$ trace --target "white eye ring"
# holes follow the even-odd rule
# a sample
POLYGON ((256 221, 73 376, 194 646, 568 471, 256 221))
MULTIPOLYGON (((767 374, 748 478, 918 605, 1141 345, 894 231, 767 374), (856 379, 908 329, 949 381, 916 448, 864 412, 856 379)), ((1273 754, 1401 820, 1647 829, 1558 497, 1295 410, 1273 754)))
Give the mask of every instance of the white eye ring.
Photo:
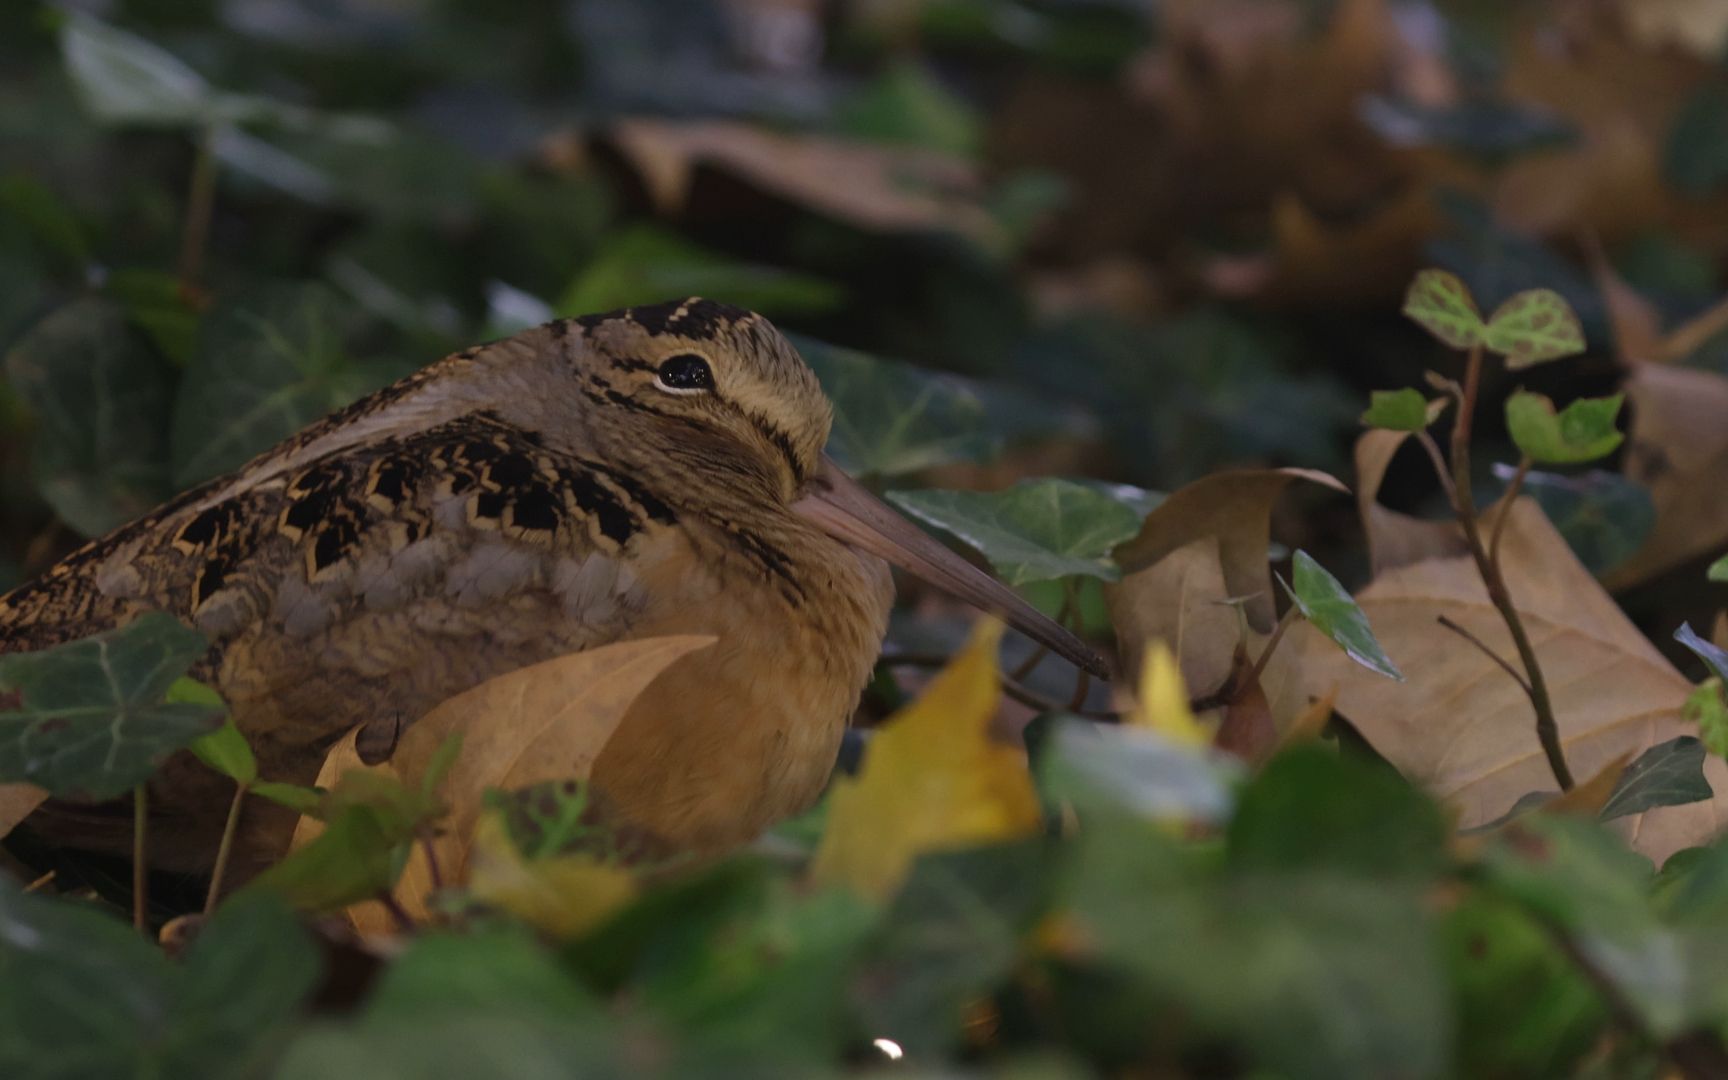
POLYGON ((709 392, 708 388, 702 387, 671 387, 660 376, 656 375, 652 384, 659 390, 666 393, 679 396, 688 396, 697 395, 709 392))

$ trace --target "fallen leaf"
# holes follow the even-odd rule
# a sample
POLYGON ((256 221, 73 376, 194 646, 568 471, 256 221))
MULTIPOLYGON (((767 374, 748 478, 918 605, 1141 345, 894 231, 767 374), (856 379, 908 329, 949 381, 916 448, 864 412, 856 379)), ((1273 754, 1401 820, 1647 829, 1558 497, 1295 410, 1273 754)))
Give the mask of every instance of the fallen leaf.
POLYGON ((1202 748, 1212 742, 1211 734, 1199 723, 1190 707, 1189 694, 1169 647, 1160 639, 1149 646, 1147 658, 1142 665, 1136 701, 1123 720, 1127 726, 1158 732, 1175 743, 1202 748))
POLYGON ((803 134, 785 134, 744 123, 721 120, 687 121, 632 119, 614 124, 604 135, 636 169, 653 202, 662 213, 678 213, 688 204, 699 167, 718 169, 799 206, 868 230, 957 232, 994 243, 1000 229, 977 201, 982 186, 977 170, 962 158, 930 150, 803 134))
POLYGON ((1381 505, 1377 497, 1390 463, 1411 436, 1409 432, 1386 430, 1370 430, 1358 438, 1354 453, 1356 469, 1358 506, 1368 546, 1372 573, 1377 578, 1386 571, 1431 557, 1467 554, 1469 549, 1461 530, 1453 520, 1429 520, 1391 510, 1381 505))
MULTIPOLYGON (((1434 625, 1445 614, 1505 658, 1517 658, 1509 636, 1468 556, 1427 559, 1385 571, 1356 596, 1389 651, 1409 657, 1404 684, 1381 679, 1343 658, 1325 638, 1303 626, 1294 631, 1305 683, 1315 694, 1335 683, 1339 688, 1338 709, 1396 768, 1456 805, 1465 828, 1494 820, 1525 794, 1555 786, 1535 735, 1533 711, 1522 690, 1473 644, 1434 625)), ((1691 732, 1680 711, 1692 687, 1631 623, 1578 561, 1533 501, 1525 498, 1513 506, 1500 547, 1505 576, 1542 662, 1570 767, 1576 775, 1593 775, 1615 758, 1691 732)), ((1655 810, 1627 819, 1624 827, 1635 848, 1658 861, 1682 847, 1706 843, 1727 816, 1720 797, 1707 802, 1655 810)), ((1715 790, 1728 793, 1728 766, 1716 759, 1705 766, 1715 790)))
POLYGON ((450 734, 462 735, 462 750, 439 789, 450 810, 444 824, 450 847, 440 844, 441 870, 459 877, 466 865, 466 845, 480 816, 484 792, 490 788, 513 790, 544 781, 587 778, 594 761, 633 702, 662 671, 686 654, 714 643, 712 636, 680 635, 620 642, 567 655, 501 675, 440 704, 405 731, 390 763, 407 784, 416 784, 450 734))
POLYGON ((4 837, 23 821, 43 802, 48 798, 48 791, 30 783, 0 783, 0 839, 4 837))
POLYGON ((1623 468, 1626 478, 1649 489, 1656 513, 1655 527, 1637 552, 1606 575, 1605 582, 1610 589, 1620 589, 1643 580, 1687 560, 1721 548, 1728 539, 1728 501, 1708 495, 1728 485, 1728 427, 1721 420, 1728 412, 1728 378, 1710 371, 1659 364, 1639 364, 1630 374, 1624 386, 1631 403, 1632 417, 1623 468))
POLYGON ((1575 785, 1571 790, 1558 795, 1542 805, 1544 812, 1565 813, 1591 818, 1596 818, 1619 786, 1622 779, 1636 752, 1628 750, 1611 759, 1589 779, 1575 785))
POLYGON ((1001 695, 996 653, 1003 628, 998 621, 981 621, 965 649, 933 680, 923 695, 876 730, 857 776, 836 778, 829 798, 826 825, 810 871, 816 883, 848 886, 865 895, 882 900, 897 890, 918 855, 1025 836, 1037 831, 1042 814, 1022 750, 990 740, 989 727, 1001 695))
MULTIPOLYGON (((1225 471, 1203 478, 1176 491, 1149 513, 1136 536, 1112 552, 1125 577, 1104 589, 1122 653, 1136 668, 1152 640, 1171 642, 1189 691, 1201 697, 1217 692, 1229 677, 1241 634, 1241 622, 1227 603, 1238 603, 1256 643, 1271 632, 1278 620, 1268 560, 1272 506, 1292 480, 1307 480, 1347 493, 1348 489, 1327 473, 1301 469, 1225 471)), ((1262 684, 1277 711, 1282 696, 1275 679, 1262 684)))
POLYGON ((586 854, 527 859, 516 849, 499 814, 490 811, 479 819, 474 836, 467 889, 475 899, 515 915, 555 940, 573 939, 592 929, 637 895, 637 881, 628 869, 586 854))
MULTIPOLYGON (((461 735, 461 748, 437 790, 448 809, 432 849, 441 876, 448 882, 463 882, 469 874, 470 852, 488 788, 514 790, 548 780, 587 779, 595 759, 636 698, 665 668, 686 654, 714 643, 711 636, 683 635, 626 641, 570 654, 501 675, 444 702, 406 730, 389 762, 368 767, 361 760, 356 743, 362 729, 356 728, 330 749, 316 783, 328 789, 352 771, 371 771, 398 778, 410 786, 420 783, 450 736, 461 735)), ((412 917, 423 917, 436 886, 425 845, 415 844, 393 896, 412 917)), ((388 934, 395 920, 380 904, 366 902, 346 909, 361 934, 388 934)), ((323 831, 322 823, 304 816, 295 830, 291 851, 307 845, 323 831)))

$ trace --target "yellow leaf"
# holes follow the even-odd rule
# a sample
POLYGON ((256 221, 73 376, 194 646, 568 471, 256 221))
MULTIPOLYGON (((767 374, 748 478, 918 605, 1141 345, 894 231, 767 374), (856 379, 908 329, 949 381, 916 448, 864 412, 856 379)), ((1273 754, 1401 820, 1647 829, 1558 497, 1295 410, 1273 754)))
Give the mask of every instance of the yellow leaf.
POLYGON ((996 654, 1003 627, 996 620, 980 622, 966 648, 942 671, 918 700, 888 720, 874 735, 858 776, 836 779, 829 803, 826 828, 811 870, 817 883, 846 885, 870 897, 887 897, 900 885, 914 860, 921 854, 1025 836, 1038 828, 1041 812, 1022 751, 990 740, 988 730, 1001 696, 996 654))
POLYGON ((626 868, 603 862, 591 855, 572 855, 533 860, 524 859, 511 840, 500 814, 490 811, 481 817, 475 830, 470 867, 469 891, 476 899, 509 912, 556 940, 575 938, 594 928, 637 895, 637 882, 626 868))
POLYGON ((1187 688, 1172 652, 1161 639, 1148 645, 1146 660, 1141 666, 1138 700, 1125 719, 1127 725, 1157 732, 1177 743, 1203 748, 1211 743, 1211 735, 1197 720, 1190 707, 1187 688))

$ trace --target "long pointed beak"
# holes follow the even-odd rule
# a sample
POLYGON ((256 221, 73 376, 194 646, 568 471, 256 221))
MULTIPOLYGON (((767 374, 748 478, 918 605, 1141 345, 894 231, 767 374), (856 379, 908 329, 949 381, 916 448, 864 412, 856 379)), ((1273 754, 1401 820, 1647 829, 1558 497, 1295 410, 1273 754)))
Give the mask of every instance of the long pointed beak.
POLYGON ((822 469, 792 508, 830 535, 851 546, 884 559, 980 609, 1002 616, 1009 624, 1057 654, 1098 677, 1109 678, 1110 671, 1102 656, 1058 623, 1038 611, 1007 586, 966 561, 886 505, 824 455, 822 469))

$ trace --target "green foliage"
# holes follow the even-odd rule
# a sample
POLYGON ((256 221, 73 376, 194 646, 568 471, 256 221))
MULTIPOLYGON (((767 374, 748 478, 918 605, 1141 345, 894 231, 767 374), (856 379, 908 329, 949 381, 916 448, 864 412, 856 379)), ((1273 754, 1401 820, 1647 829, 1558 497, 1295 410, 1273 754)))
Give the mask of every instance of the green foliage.
POLYGON ((1683 706, 1683 717, 1698 727, 1700 740, 1709 752, 1720 757, 1728 757, 1728 700, 1724 700, 1723 679, 1713 676, 1702 683, 1689 695, 1683 706))
POLYGON ((1557 413, 1551 400, 1543 395, 1520 391, 1508 398, 1505 409, 1508 429, 1516 445, 1525 456, 1538 464, 1575 464, 1594 460, 1614 451, 1624 439, 1614 425, 1625 397, 1621 395, 1597 399, 1577 399, 1557 413))
POLYGON ((1077 575, 1117 580, 1121 573, 1108 556, 1111 550, 1137 533, 1141 516, 1129 507, 1089 487, 1057 478, 1022 482, 999 492, 933 491, 895 491, 887 497, 915 517, 951 533, 986 556, 999 575, 1010 584, 1019 585, 1077 575))
POLYGON ((623 231, 604 241, 593 259, 554 305, 558 314, 572 316, 691 296, 707 296, 772 315, 829 311, 843 300, 843 292, 832 283, 805 274, 728 259, 654 226, 642 226, 623 231))
MULTIPOLYGON (((1656 510, 1648 490, 1618 474, 1595 469, 1575 476, 1531 470, 1525 476, 1521 492, 1535 499, 1579 559, 1593 574, 1602 575, 1632 556, 1645 541, 1656 524, 1656 510)), ((1496 473, 1504 480, 1512 475, 1512 468, 1497 466, 1496 473)))
MULTIPOLYGON (((188 747, 202 762, 243 786, 249 786, 258 780, 258 764, 249 744, 230 718, 222 727, 193 741, 188 747)), ((201 684, 192 683, 211 696, 216 696, 201 684)), ((169 700, 176 700, 174 692, 171 688, 169 700)), ((216 697, 216 704, 220 705, 220 698, 216 697)))
POLYGON ((174 373, 113 302, 92 297, 66 305, 41 321, 5 355, 4 376, 33 421, 31 473, 40 494, 64 520, 87 536, 97 535, 155 506, 171 493, 167 418, 174 385, 174 373))
POLYGON ((1705 754, 1704 746, 1697 738, 1683 736, 1651 747, 1630 764, 1620 778, 1612 794, 1600 811, 1600 819, 1605 821, 1663 806, 1681 805, 1711 798, 1713 792, 1702 771, 1705 754))
POLYGON ((352 309, 322 285, 291 284, 266 286, 233 295, 205 316, 196 348, 178 388, 171 442, 175 485, 184 488, 237 467, 312 422, 405 372, 390 363, 360 365, 351 361, 345 343, 354 320, 352 309))
POLYGON ((1429 269, 1418 273, 1407 291, 1402 312, 1443 343, 1455 349, 1468 349, 1483 343, 1486 328, 1470 291, 1456 275, 1446 271, 1429 269))
POLYGON ((170 963, 156 947, 110 915, 76 902, 26 894, 0 880, 0 1067, 8 1076, 57 1077, 183 1075, 244 1077, 267 1066, 321 973, 317 947, 280 903, 264 897, 233 901, 205 928, 181 963, 170 963))
POLYGON ((1361 417, 1362 424, 1370 427, 1411 432, 1424 430, 1433 423, 1445 406, 1444 399, 1430 402, 1412 387, 1393 391, 1372 391, 1370 408, 1361 417))
POLYGON ((61 796, 108 799, 126 792, 147 778, 168 754, 219 727, 225 710, 217 700, 172 701, 170 692, 178 679, 207 651, 206 639, 168 616, 154 613, 139 617, 120 629, 42 651, 0 656, 0 689, 11 692, 10 711, 0 712, 0 781, 28 781, 61 796))
POLYGON ((1568 302, 1558 293, 1550 289, 1533 289, 1518 293, 1507 300, 1490 316, 1483 335, 1483 342, 1489 350, 1503 355, 1509 368, 1514 370, 1583 352, 1586 346, 1581 325, 1568 302))
POLYGON ((1707 570, 1707 579, 1713 582, 1728 582, 1728 555, 1713 562, 1707 570))
POLYGON ((1364 613, 1340 582, 1304 552, 1297 551, 1293 560, 1292 583, 1286 587, 1293 603, 1306 619, 1360 664, 1390 678, 1402 680, 1402 675, 1375 638, 1364 613))

